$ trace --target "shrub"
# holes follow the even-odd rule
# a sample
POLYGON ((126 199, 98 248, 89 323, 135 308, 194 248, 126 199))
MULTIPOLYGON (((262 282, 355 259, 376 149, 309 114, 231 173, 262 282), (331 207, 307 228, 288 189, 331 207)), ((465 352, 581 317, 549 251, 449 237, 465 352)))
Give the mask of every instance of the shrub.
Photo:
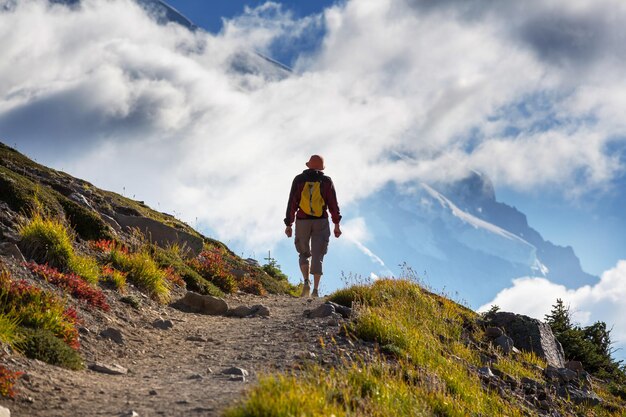
POLYGON ((143 249, 138 252, 131 253, 114 245, 112 249, 107 255, 107 261, 111 263, 115 268, 127 274, 127 279, 136 285, 141 289, 147 292, 154 298, 163 303, 169 301, 170 291, 166 272, 158 267, 158 266, 147 250, 143 249))
POLYGON ((20 234, 22 238, 20 245, 27 255, 39 264, 47 264, 53 267, 74 272, 92 284, 98 283, 99 277, 99 268, 95 259, 78 255, 74 251, 71 234, 60 220, 45 217, 37 212, 30 221, 20 227, 20 234))
POLYGON ((75 350, 79 347, 77 326, 78 318, 75 309, 66 306, 63 300, 51 293, 42 290, 23 281, 12 281, 8 272, 1 272, 0 277, 0 299, 10 301, 0 304, 1 314, 14 314, 19 321, 20 326, 35 329, 43 329, 48 330, 75 350))
POLYGON ((0 364, 0 396, 10 398, 14 398, 15 394, 13 387, 17 380, 24 373, 17 371, 11 371, 0 364))
POLYGON ((66 217, 73 228, 80 237, 85 240, 93 240, 107 238, 111 236, 108 226, 104 222, 98 213, 87 209, 72 201, 66 198, 59 198, 59 201, 65 212, 66 217))
POLYGON ((0 312, 0 342, 8 345, 14 348, 21 339, 21 336, 19 330, 20 318, 7 304, 10 302, 3 298, 3 300, 0 300, 0 304, 5 304, 0 309, 0 311, 6 311, 8 313, 0 312))
POLYGON ((249 277, 244 276, 238 285, 240 290, 250 294, 254 294, 256 295, 263 296, 267 294, 267 292, 261 283, 249 277))
POLYGON ((82 359, 78 353, 60 340, 51 332, 45 329, 24 329, 25 339, 20 346, 25 355, 32 359, 41 360, 50 364, 74 370, 81 370, 84 366, 82 359))
POLYGON ((126 278, 127 274, 112 267, 107 265, 102 268, 102 274, 105 281, 111 283, 115 288, 121 292, 125 292, 126 284, 126 278))
POLYGON ((58 220, 44 217, 37 212, 29 222, 21 226, 19 231, 22 238, 20 244, 26 255, 41 264, 46 263, 54 267, 63 269, 68 267, 70 260, 74 255, 72 240, 63 223, 58 220))
POLYGON ((187 264, 193 269, 216 286, 221 290, 227 293, 234 293, 237 289, 237 282, 235 278, 229 271, 222 252, 224 250, 217 247, 208 247, 195 258, 188 260, 187 264))
POLYGON ((107 311, 110 309, 103 292, 99 289, 94 288, 89 285, 77 275, 72 273, 64 274, 54 268, 47 265, 39 265, 32 262, 25 265, 31 271, 48 282, 66 291, 76 298, 84 301, 89 305, 107 311))

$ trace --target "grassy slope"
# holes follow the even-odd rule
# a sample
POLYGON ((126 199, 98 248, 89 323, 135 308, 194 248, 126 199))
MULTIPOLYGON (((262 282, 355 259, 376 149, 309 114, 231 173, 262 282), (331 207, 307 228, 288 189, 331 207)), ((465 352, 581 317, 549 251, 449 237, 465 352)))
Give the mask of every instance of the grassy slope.
MULTIPOLYGON (((482 366, 481 354, 498 355, 499 359, 493 367, 517 380, 524 377, 542 382, 543 361, 531 354, 524 353, 514 357, 503 356, 483 342, 483 332, 475 324, 478 314, 443 297, 430 293, 411 281, 403 280, 380 280, 370 286, 360 285, 336 292, 329 298, 345 305, 355 301, 359 303, 358 314, 347 330, 350 335, 377 343, 379 353, 372 358, 346 360, 344 364, 329 370, 320 366, 311 366, 297 373, 264 376, 243 403, 227 412, 227 417, 278 416, 442 416, 514 416, 537 415, 537 409, 531 407, 520 398, 510 394, 501 396, 496 389, 485 389, 476 370, 482 366)), ((557 400, 554 406, 566 415, 621 415, 614 410, 624 409, 625 403, 607 393, 601 386, 596 389, 607 403, 607 407, 584 407, 557 400)))

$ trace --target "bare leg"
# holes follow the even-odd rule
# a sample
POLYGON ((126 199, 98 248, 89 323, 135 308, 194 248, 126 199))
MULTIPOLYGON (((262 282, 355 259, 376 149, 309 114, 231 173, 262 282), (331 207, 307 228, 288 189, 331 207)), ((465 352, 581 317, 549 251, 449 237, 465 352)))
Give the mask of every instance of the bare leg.
POLYGON ((309 265, 308 263, 306 264, 300 264, 300 268, 305 282, 309 281, 309 265))
POLYGON ((301 270, 304 280, 304 282, 302 290, 301 297, 309 297, 310 293, 310 288, 309 269, 309 265, 308 263, 306 264, 301 264, 300 266, 301 270))
POLYGON ((313 274, 314 276, 314 288, 312 293, 312 297, 315 298, 319 297, 318 289, 320 280, 321 278, 321 274, 313 274))

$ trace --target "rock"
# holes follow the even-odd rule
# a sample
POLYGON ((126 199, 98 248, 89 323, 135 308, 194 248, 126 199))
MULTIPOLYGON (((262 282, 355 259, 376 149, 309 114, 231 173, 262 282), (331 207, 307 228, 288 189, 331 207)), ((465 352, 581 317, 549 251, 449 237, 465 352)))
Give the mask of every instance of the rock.
POLYGON ((582 363, 579 361, 571 360, 565 363, 565 368, 567 368, 574 371, 579 372, 584 370, 583 367, 582 363))
POLYGON ((303 315, 308 318, 321 318, 328 317, 335 313, 335 309, 333 305, 327 304, 323 304, 312 310, 305 310, 303 315))
POLYGON ((98 362, 96 362, 88 366, 93 371, 113 375, 123 375, 128 373, 128 369, 125 368, 119 365, 115 364, 110 365, 98 362))
POLYGON ((120 414, 120 417, 140 417, 140 415, 135 411, 133 410, 129 410, 131 411, 123 412, 124 413, 120 414))
POLYGON ((512 352, 514 347, 514 344, 513 339, 504 334, 502 334, 502 335, 495 339, 494 342, 496 346, 500 347, 503 351, 504 353, 508 354, 512 352))
POLYGON ((242 375, 230 375, 229 380, 232 381, 240 382, 244 382, 246 381, 246 377, 242 375))
POLYGON ((570 382, 576 379, 577 379, 578 375, 577 372, 567 368, 559 368, 558 371, 558 375, 561 381, 565 383, 570 382))
POLYGON ((17 261, 21 263, 26 262, 26 261, 22 253, 16 244, 8 242, 0 243, 0 254, 4 255, 8 257, 13 257, 17 261))
POLYGON ((189 376, 188 379, 202 380, 203 378, 204 377, 200 374, 193 374, 189 376))
POLYGON ((270 315, 270 311, 268 307, 259 304, 254 306, 250 307, 242 305, 235 308, 227 310, 226 316, 233 317, 237 317, 241 318, 246 317, 261 316, 266 317, 270 315))
POLYGON ((594 392, 585 388, 580 389, 569 385, 566 386, 561 386, 557 391, 557 395, 563 398, 568 399, 576 404, 584 404, 590 406, 594 406, 600 404, 602 401, 594 392))
POLYGON ((187 232, 173 228, 150 218, 139 216, 130 216, 118 213, 113 216, 118 224, 124 229, 130 230, 136 228, 140 230, 152 242, 162 247, 166 247, 175 243, 183 247, 189 248, 194 255, 198 255, 202 251, 203 243, 202 239, 187 232))
POLYGON ((221 373, 227 375, 235 375, 244 376, 244 377, 249 375, 248 371, 242 368, 236 367, 231 367, 223 370, 221 373))
POLYGON ((252 306, 252 307, 254 311, 253 315, 263 317, 269 317, 270 315, 270 311, 269 307, 260 304, 252 306))
POLYGON ((352 313, 352 309, 336 303, 327 300, 325 304, 332 305, 337 313, 341 315, 344 318, 350 318, 352 313))
POLYGON ((167 330, 173 327, 173 323, 171 320, 157 319, 152 324, 153 327, 164 330, 167 330))
POLYGON ((501 329, 497 327, 487 327, 485 330, 485 336, 490 339, 496 339, 504 334, 502 330, 503 329, 501 329))
POLYGON ((102 213, 100 213, 100 215, 103 221, 109 225, 116 233, 120 233, 122 232, 122 228, 116 220, 106 214, 102 213))
POLYGON ((106 339, 109 339, 113 341, 118 344, 123 345, 124 343, 124 338, 120 330, 112 327, 109 327, 100 332, 100 336, 106 339))
POLYGON ((246 317, 252 314, 253 314, 253 312, 252 308, 244 305, 240 305, 232 309, 230 309, 226 312, 226 316, 233 317, 237 317, 241 318, 246 317))
POLYGON ((478 369, 478 373, 480 377, 487 380, 495 377, 495 376, 492 371, 491 368, 487 367, 482 367, 478 369))
POLYGON ((171 305, 174 307, 186 311, 210 315, 221 315, 226 314, 229 309, 228 305, 224 299, 207 295, 202 295, 189 291, 183 297, 171 305))
POLYGON ((154 396, 158 395, 157 391, 155 390, 150 390, 149 393, 150 396, 154 396))
POLYGON ((5 407, 1 406, 0 407, 0 417, 10 417, 11 415, 11 413, 9 409, 5 407))
POLYGON ((489 325, 493 327, 500 327, 513 341, 515 346, 521 350, 534 352, 540 357, 546 360, 548 364, 560 368, 564 366, 564 353, 561 345, 555 338, 549 325, 538 320, 529 317, 508 312, 495 312, 490 319, 489 325))
POLYGON ((260 266, 259 262, 255 259, 251 258, 246 258, 245 261, 248 264, 252 266, 259 267, 261 267, 260 266))

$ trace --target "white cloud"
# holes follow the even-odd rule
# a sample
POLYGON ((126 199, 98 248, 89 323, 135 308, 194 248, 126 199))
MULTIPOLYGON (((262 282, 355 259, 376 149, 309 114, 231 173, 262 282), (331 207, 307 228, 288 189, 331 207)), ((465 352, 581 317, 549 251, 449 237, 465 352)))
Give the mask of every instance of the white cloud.
POLYGON ((604 321, 609 328, 613 328, 611 335, 613 340, 622 351, 618 352, 618 356, 624 357, 626 353, 626 324, 623 319, 626 315, 626 305, 624 301, 626 297, 626 260, 620 260, 615 267, 603 273, 599 281, 594 286, 585 286, 575 289, 570 289, 562 285, 557 285, 544 278, 520 278, 513 281, 513 286, 500 291, 492 301, 480 307, 478 311, 485 311, 492 305, 496 305, 505 311, 510 311, 531 316, 543 320, 546 314, 549 313, 557 298, 561 298, 573 314, 573 321, 583 326, 590 325, 597 321, 604 321))
POLYGON ((0 12, 0 40, 4 48, 0 68, 0 137, 29 150, 42 162, 50 163, 105 188, 121 191, 192 222, 196 218, 221 237, 244 242, 250 248, 265 249, 282 237, 281 219, 290 183, 312 153, 324 154, 344 209, 389 182, 450 179, 471 167, 485 172, 499 183, 523 189, 556 184, 574 194, 604 186, 622 167, 607 145, 626 136, 622 111, 626 86, 623 33, 626 13, 619 0, 544 3, 537 1, 522 9, 513 2, 472 2, 476 7, 470 11, 460 1, 428 2, 402 0, 350 1, 327 9, 323 15, 297 19, 271 2, 227 22, 221 34, 192 33, 175 24, 158 25, 130 0, 84 0, 79 10, 47 5, 44 1, 23 0, 13 9, 0 12), (231 62, 238 51, 271 51, 275 45, 314 34, 323 20, 327 30, 320 49, 298 59, 294 76, 281 81, 256 74, 233 73, 231 62), (560 23, 555 28, 545 25, 547 16, 560 23))

